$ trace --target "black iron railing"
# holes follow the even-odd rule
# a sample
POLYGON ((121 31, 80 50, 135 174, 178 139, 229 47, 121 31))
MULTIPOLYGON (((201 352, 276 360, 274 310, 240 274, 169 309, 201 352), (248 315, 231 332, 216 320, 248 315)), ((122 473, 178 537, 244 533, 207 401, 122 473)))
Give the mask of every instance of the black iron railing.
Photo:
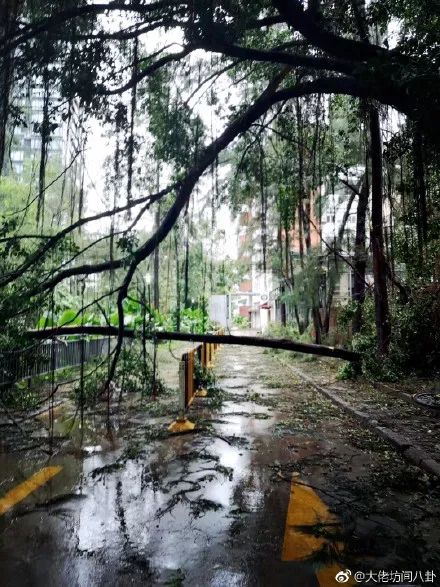
POLYGON ((68 341, 60 340, 50 340, 34 345, 22 350, 0 353, 0 386, 6 386, 25 379, 49 373, 63 368, 79 366, 82 362, 86 362, 95 357, 109 353, 109 338, 87 338, 68 341))

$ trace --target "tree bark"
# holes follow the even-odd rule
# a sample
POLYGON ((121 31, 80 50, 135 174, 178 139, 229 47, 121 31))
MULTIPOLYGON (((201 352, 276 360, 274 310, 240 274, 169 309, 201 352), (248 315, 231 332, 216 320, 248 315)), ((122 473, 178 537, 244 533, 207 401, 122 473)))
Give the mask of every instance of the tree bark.
POLYGON ((428 225, 427 216, 427 205, 425 176, 423 152, 423 141, 420 131, 416 128, 414 135, 413 155, 414 159, 414 178, 415 200, 417 204, 417 232, 420 262, 423 262, 425 245, 427 240, 427 229, 428 225))
MULTIPOLYGON (((287 339, 213 334, 201 334, 177 332, 159 331, 154 334, 150 333, 146 336, 158 340, 173 340, 238 345, 280 349, 336 358, 352 361, 357 361, 361 358, 359 353, 342 348, 298 342, 287 339)), ((76 326, 70 327, 66 326, 43 330, 31 330, 26 333, 30 338, 43 340, 56 337, 77 334, 109 336, 119 336, 119 328, 110 326, 76 326)), ((136 333, 133 329, 123 328, 123 336, 127 338, 135 338, 136 333)))
MULTIPOLYGON (((286 304, 284 301, 281 301, 280 306, 280 317, 281 325, 286 328, 287 323, 287 319, 286 304)), ((285 287, 283 284, 280 288, 281 296, 282 297, 284 296, 285 292, 285 287)))
MULTIPOLYGON (((153 305, 155 309, 160 310, 160 249, 159 245, 154 249, 153 264, 153 305)), ((155 231, 157 230, 160 224, 160 200, 157 204, 155 212, 155 231)))
POLYGON ((377 107, 371 106, 369 111, 370 119, 371 158, 372 166, 372 193, 371 216, 371 242, 373 261, 375 315, 377 338, 377 346, 379 354, 388 354, 391 332, 387 286, 387 265, 384 252, 383 221, 383 176, 382 145, 379 113, 377 107))
POLYGON ((189 295, 189 250, 190 228, 190 217, 189 210, 187 210, 186 226, 185 245, 184 271, 184 293, 183 298, 184 304, 184 308, 190 308, 189 295))
POLYGON ((175 255, 176 271, 176 330, 180 332, 180 322, 181 300, 181 288, 180 269, 179 252, 178 243, 177 232, 175 229, 174 234, 175 255))
MULTIPOLYGON (((15 64, 14 54, 11 52, 5 54, 0 60, 0 162, 0 177, 3 171, 6 148, 7 127, 9 115, 9 110, 10 96, 15 64)), ((22 0, 0 0, 0 38, 6 38, 15 32, 17 25, 17 21, 21 10, 22 0)))
POLYGON ((365 282, 367 258, 366 243, 366 224, 368 205, 369 193, 368 170, 366 168, 363 184, 359 194, 356 221, 355 250, 354 251, 354 270, 353 299, 356 303, 355 311, 352 323, 352 334, 359 332, 362 326, 362 309, 365 298, 365 282))

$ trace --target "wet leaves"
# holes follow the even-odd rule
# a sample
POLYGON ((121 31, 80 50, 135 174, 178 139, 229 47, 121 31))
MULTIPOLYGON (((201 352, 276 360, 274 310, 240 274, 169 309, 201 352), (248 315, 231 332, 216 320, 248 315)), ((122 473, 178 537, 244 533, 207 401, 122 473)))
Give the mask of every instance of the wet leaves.
POLYGON ((229 395, 222 388, 218 387, 211 387, 207 389, 208 395, 206 399, 206 407, 210 410, 216 411, 220 409, 228 397, 229 395))
POLYGON ((143 454, 144 450, 144 448, 138 443, 129 443, 124 450, 122 458, 124 460, 131 460, 135 459, 139 457, 143 454))
POLYGON ((111 474, 122 469, 124 466, 124 462, 116 462, 93 469, 88 475, 93 479, 100 479, 106 475, 111 474))
POLYGON ((289 420, 284 420, 277 423, 273 428, 273 434, 278 437, 287 436, 293 436, 304 431, 309 428, 303 421, 301 418, 293 418, 289 420))
POLYGON ((36 511, 43 511, 52 508, 58 508, 73 501, 86 499, 87 495, 80 493, 72 493, 67 493, 58 495, 52 498, 45 501, 36 503, 36 504, 31 506, 27 506, 22 509, 15 514, 18 518, 32 513, 36 511))
POLYGON ((345 433, 346 440, 353 446, 360 448, 365 451, 376 452, 385 452, 390 449, 390 445, 375 432, 360 426, 353 423, 353 427, 347 429, 345 433))
POLYGON ((194 500, 190 501, 190 510, 193 517, 197 518, 209 511, 217 511, 224 508, 221 504, 208 499, 203 498, 199 498, 194 500))
POLYGON ((258 405, 273 408, 277 406, 279 400, 274 397, 269 397, 264 395, 257 392, 250 392, 248 389, 245 396, 240 398, 241 401, 252 402, 258 405))
POLYGON ((266 420, 270 418, 270 414, 269 414, 262 412, 254 412, 238 411, 234 411, 232 412, 223 412, 222 416, 237 416, 251 418, 259 420, 266 420))
POLYGON ((148 415, 152 417, 161 417, 168 416, 171 418, 177 414, 179 409, 179 405, 178 398, 173 398, 172 400, 159 398, 161 399, 155 400, 150 400, 143 405, 143 408, 148 415))

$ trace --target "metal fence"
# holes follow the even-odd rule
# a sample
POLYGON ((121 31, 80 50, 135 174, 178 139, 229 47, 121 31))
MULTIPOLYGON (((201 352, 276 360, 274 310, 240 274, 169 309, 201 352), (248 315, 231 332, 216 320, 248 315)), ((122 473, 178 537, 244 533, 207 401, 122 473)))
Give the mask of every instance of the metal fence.
POLYGON ((23 350, 0 353, 0 386, 6 386, 25 379, 46 374, 67 367, 74 367, 95 357, 107 354, 110 348, 108 338, 97 338, 95 339, 83 339, 66 341, 62 340, 46 341, 23 350))

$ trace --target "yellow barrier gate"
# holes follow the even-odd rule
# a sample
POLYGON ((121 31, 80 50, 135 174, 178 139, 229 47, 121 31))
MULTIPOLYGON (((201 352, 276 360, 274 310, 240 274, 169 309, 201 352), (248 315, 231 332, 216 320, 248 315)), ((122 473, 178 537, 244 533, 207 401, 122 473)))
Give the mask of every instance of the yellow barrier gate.
MULTIPOLYGON (((195 373, 195 366, 196 356, 199 363, 203 369, 210 369, 213 365, 214 355, 220 345, 216 343, 202 343, 191 351, 182 354, 179 364, 179 415, 176 421, 172 422, 168 428, 170 432, 175 433, 190 431, 195 428, 195 424, 186 418, 186 412, 193 401, 195 397, 206 397, 207 393, 207 389, 196 388, 195 373)), ((223 330, 219 330, 214 334, 223 334, 223 330)))

